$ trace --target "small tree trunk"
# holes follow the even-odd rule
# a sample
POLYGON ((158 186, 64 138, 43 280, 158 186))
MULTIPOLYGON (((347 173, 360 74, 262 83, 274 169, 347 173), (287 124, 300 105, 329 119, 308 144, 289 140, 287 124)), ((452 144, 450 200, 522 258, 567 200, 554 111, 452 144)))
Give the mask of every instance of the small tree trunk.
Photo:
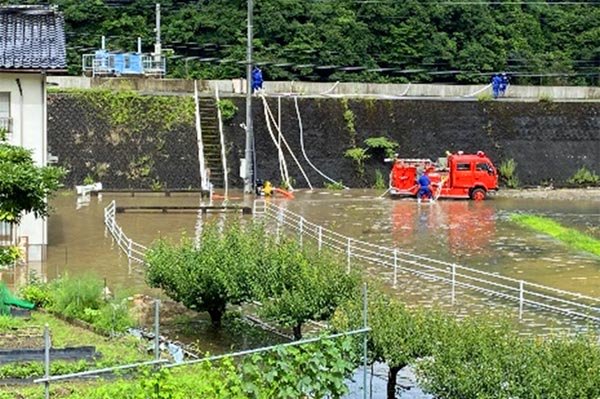
POLYGON ((294 340, 298 340, 302 339, 302 325, 303 324, 299 323, 293 327, 293 330, 294 340))
POLYGON ((402 367, 396 366, 395 367, 391 367, 389 368, 387 385, 387 399, 395 399, 396 389, 396 383, 397 375, 401 368, 402 367))
POLYGON ((221 326, 221 323, 222 317, 224 313, 224 309, 218 308, 212 308, 207 310, 210 316, 212 325, 217 328, 221 326))

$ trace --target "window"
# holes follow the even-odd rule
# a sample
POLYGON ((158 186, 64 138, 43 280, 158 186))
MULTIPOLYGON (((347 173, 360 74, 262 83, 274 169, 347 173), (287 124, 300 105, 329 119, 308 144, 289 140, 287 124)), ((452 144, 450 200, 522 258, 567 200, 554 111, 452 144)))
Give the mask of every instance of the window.
POLYGON ((10 93, 6 93, 0 92, 0 118, 6 118, 10 117, 10 93))
POLYGON ((489 164, 485 163, 477 163, 476 166, 476 170, 478 171, 491 172, 492 169, 491 168, 489 164))
POLYGON ((130 69, 130 59, 129 55, 124 55, 124 69, 130 69))
POLYGON ((458 163, 456 169, 458 171, 469 171, 470 169, 470 163, 458 163))
POLYGON ((0 92, 0 130, 6 133, 10 133, 11 129, 10 108, 10 94, 6 93, 0 92))

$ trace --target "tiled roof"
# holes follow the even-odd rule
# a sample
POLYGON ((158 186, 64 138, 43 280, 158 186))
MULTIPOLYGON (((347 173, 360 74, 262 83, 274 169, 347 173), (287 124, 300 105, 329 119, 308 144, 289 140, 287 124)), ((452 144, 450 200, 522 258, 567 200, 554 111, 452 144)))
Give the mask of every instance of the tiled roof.
POLYGON ((66 70, 66 53, 63 15, 54 8, 43 6, 7 6, 0 8, 0 70, 19 70, 30 71, 53 70, 66 70))

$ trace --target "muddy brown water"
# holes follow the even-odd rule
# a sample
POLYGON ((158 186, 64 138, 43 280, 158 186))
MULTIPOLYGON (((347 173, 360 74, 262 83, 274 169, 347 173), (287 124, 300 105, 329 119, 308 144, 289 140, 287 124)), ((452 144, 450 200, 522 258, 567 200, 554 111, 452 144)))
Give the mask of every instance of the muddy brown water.
MULTIPOLYGON (((564 224, 596 236, 600 235, 600 201, 586 199, 582 201, 499 197, 483 202, 461 201, 439 201, 433 204, 416 204, 414 200, 397 200, 378 198, 379 192, 372 190, 318 191, 299 191, 294 200, 275 200, 276 203, 302 215, 308 220, 350 237, 486 271, 596 297, 600 296, 600 258, 568 247, 549 237, 519 226, 508 219, 512 212, 527 212, 551 217, 564 224)), ((75 275, 91 273, 107 279, 107 284, 115 289, 161 295, 145 285, 142 266, 130 265, 106 233, 103 224, 103 208, 113 200, 120 206, 149 206, 154 205, 187 206, 197 205, 202 201, 197 194, 173 194, 170 198, 160 194, 104 194, 83 203, 71 192, 62 192, 50 201, 55 211, 49 220, 48 262, 1 273, 1 278, 13 287, 24 284, 31 270, 49 280, 63 274, 75 275)), ((177 238, 183 233, 193 236, 198 224, 211 219, 224 219, 243 216, 217 213, 200 216, 194 213, 126 213, 117 215, 117 221, 129 237, 146 246, 159 237, 177 238)), ((426 304, 448 302, 448 287, 441 287, 426 281, 417 281, 410 275, 401 275, 399 290, 407 301, 426 304)), ((469 313, 468 303, 476 301, 469 293, 456 292, 461 304, 460 312, 469 313)), ((254 198, 235 191, 231 202, 250 205, 254 198)), ((375 266, 364 266, 368 274, 381 273, 375 266)), ((485 300, 479 304, 483 307, 495 306, 493 301, 485 300)), ((526 315, 532 325, 541 325, 541 321, 526 315)), ((220 350, 218 344, 210 350, 220 350)))
MULTIPOLYGON (((600 296, 600 258, 570 248, 549 237, 519 226, 508 219, 512 212, 526 212, 550 217, 564 224, 600 238, 600 200, 589 200, 518 198, 497 197, 484 202, 448 201, 417 205, 414 200, 394 200, 378 197, 381 192, 370 190, 330 191, 318 190, 313 192, 298 191, 294 200, 274 200, 277 204, 302 215, 308 220, 350 237, 486 271, 596 297, 600 296)), ((173 194, 170 198, 160 194, 104 194, 83 202, 70 192, 62 192, 50 201, 55 211, 49 220, 49 242, 47 262, 0 273, 0 278, 15 288, 24 284, 32 271, 42 278, 51 279, 66 273, 70 275, 92 274, 105 278, 111 288, 132 293, 139 292, 164 298, 163 294, 146 286, 142 266, 130 265, 105 231, 103 224, 103 209, 114 199, 118 206, 193 206, 203 202, 197 194, 173 194)), ((281 340, 258 333, 247 334, 232 328, 222 331, 213 329, 205 315, 191 316, 185 314, 169 314, 164 317, 172 322, 164 329, 189 343, 200 338, 196 345, 200 350, 216 353, 266 345, 281 340)), ((212 219, 225 221, 241 215, 215 213, 202 216, 192 213, 127 213, 117 215, 117 221, 129 237, 146 246, 159 237, 178 238, 181 234, 194 235, 198 225, 212 219)), ((400 272, 397 290, 391 290, 407 301, 425 305, 448 303, 450 288, 400 272)), ((528 327, 523 333, 560 331, 571 323, 549 314, 526 310, 524 320, 528 327)), ((458 290, 456 314, 461 317, 475 309, 489 309, 504 306, 501 302, 458 290)), ((378 390, 385 392, 385 369, 373 380, 375 398, 378 390)), ((400 396, 409 399, 432 398, 414 387, 400 396)), ((233 203, 251 205, 254 198, 235 191, 233 203)), ((360 266, 368 273, 390 280, 390 273, 382 273, 376 266, 360 266)), ((351 398, 360 396, 358 386, 351 386, 351 398)), ((404 383, 411 385, 414 380, 410 379, 404 383)))

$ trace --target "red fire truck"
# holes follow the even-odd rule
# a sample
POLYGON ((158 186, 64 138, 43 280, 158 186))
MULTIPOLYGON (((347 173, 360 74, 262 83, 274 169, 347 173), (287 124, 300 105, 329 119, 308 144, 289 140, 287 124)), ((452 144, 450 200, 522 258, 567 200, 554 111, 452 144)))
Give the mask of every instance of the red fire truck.
POLYGON ((475 154, 465 154, 461 151, 449 155, 445 158, 439 158, 437 164, 428 159, 407 159, 397 158, 393 159, 393 165, 390 174, 390 183, 389 192, 393 197, 404 196, 416 196, 419 191, 419 185, 417 181, 420 173, 427 174, 431 182, 431 188, 433 199, 444 198, 460 198, 478 200, 485 200, 489 192, 498 190, 498 176, 497 171, 492 162, 483 152, 479 151, 475 154))

